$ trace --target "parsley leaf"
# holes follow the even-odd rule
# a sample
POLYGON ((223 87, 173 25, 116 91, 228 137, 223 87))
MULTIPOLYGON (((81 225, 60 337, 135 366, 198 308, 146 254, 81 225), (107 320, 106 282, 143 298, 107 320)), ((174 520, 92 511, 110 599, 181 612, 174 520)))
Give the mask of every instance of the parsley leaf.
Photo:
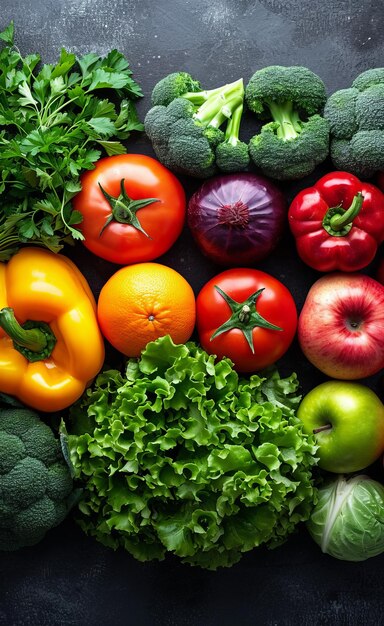
POLYGON ((0 261, 7 260, 18 248, 21 243, 32 242, 58 252, 67 241, 84 238, 78 228, 82 216, 72 210, 71 200, 81 189, 80 176, 83 171, 93 169, 103 150, 107 155, 124 154, 126 149, 122 141, 126 140, 132 131, 143 131, 143 126, 138 117, 134 101, 143 95, 140 86, 134 81, 128 60, 117 50, 111 50, 105 57, 92 53, 79 57, 63 48, 56 64, 41 64, 37 52, 23 57, 14 44, 14 26, 12 21, 0 34, 3 45, 0 51, 0 261))

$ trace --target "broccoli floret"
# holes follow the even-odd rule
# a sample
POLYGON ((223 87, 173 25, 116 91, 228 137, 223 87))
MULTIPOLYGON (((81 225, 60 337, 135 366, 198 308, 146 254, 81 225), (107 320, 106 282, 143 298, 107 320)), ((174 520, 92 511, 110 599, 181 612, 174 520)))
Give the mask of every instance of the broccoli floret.
POLYGON ((217 146, 216 153, 216 162, 220 170, 227 172, 234 172, 244 170, 249 164, 249 156, 248 145, 239 139, 240 122, 242 117, 243 109, 243 105, 239 105, 235 110, 227 125, 225 136, 225 140, 217 146))
POLYGON ((212 149, 216 149, 218 145, 224 141, 225 137, 225 133, 219 128, 211 126, 207 126, 203 132, 204 137, 207 139, 212 149))
POLYGON ((176 98, 180 97, 189 92, 199 92, 202 90, 200 82, 196 80, 187 72, 175 72, 165 77, 158 82, 153 89, 151 98, 153 106, 160 105, 166 106, 172 102, 176 98))
POLYGON ((356 101, 356 118, 357 126, 359 131, 368 130, 384 130, 384 115, 383 111, 384 103, 384 81, 382 84, 372 85, 365 90, 358 94, 356 101))
POLYGON ((156 104, 147 114, 145 120, 145 130, 153 145, 157 158, 165 165, 176 172, 200 178, 205 178, 213 175, 217 170, 215 149, 224 141, 225 136, 220 127, 230 119, 236 108, 242 105, 244 94, 243 81, 239 80, 233 83, 211 91, 208 98, 198 106, 189 99, 182 96, 175 99, 166 106, 156 104))
POLYGON ((309 69, 301 66, 286 67, 280 66, 271 66, 257 71, 251 78, 245 90, 245 97, 249 108, 261 119, 271 119, 272 121, 262 127, 260 134, 253 137, 250 143, 250 155, 255 164, 267 175, 281 180, 301 178, 311 173, 318 164, 325 160, 329 151, 329 124, 320 115, 326 100, 326 92, 324 82, 309 69))
POLYGON ((352 172, 356 175, 362 178, 370 178, 378 171, 384 170, 384 131, 370 130, 372 131, 359 131, 353 136, 351 140, 345 140, 333 139, 331 143, 331 149, 330 153, 332 161, 341 170, 352 172))
POLYGON ((384 84, 384 68, 372 68, 362 73, 356 77, 352 84, 352 87, 360 91, 363 91, 371 86, 380 84, 384 84))
POLYGON ((348 139, 342 139, 334 138, 330 144, 330 156, 333 163, 337 163, 338 169, 342 171, 355 171, 358 166, 354 159, 352 151, 351 141, 348 139))
POLYGON ((332 136, 338 139, 351 139, 353 135, 358 129, 356 118, 356 101, 359 93, 357 89, 351 88, 336 91, 329 97, 324 108, 324 117, 330 122, 330 132, 332 136))
POLYGON ((360 177, 367 178, 372 176, 378 171, 384 170, 384 132, 381 130, 361 130, 354 135, 351 141, 351 147, 352 159, 354 164, 354 168, 360 177))
POLYGON ((156 142, 161 145, 162 143, 166 146, 170 129, 170 117, 167 113, 167 107, 160 105, 156 105, 148 111, 145 120, 146 132, 149 137, 156 136, 156 142))
POLYGON ((280 125, 274 121, 263 126, 260 133, 251 138, 249 148, 251 158, 256 165, 262 169, 266 176, 282 180, 292 180, 301 178, 311 173, 319 162, 323 161, 327 157, 329 149, 329 127, 328 122, 318 115, 314 115, 303 125, 300 133, 295 141, 282 141, 278 134, 280 125))
POLYGON ((284 107, 290 105, 296 116, 300 112, 309 116, 321 111, 326 101, 326 92, 324 83, 317 75, 307 68, 299 66, 286 67, 282 66, 270 66, 254 72, 245 90, 245 96, 249 109, 259 115, 261 119, 269 119, 274 116, 271 111, 271 105, 275 107, 280 106, 284 107))
POLYGON ((42 539, 48 530, 62 521, 70 508, 73 484, 70 471, 64 459, 58 442, 49 426, 42 422, 37 414, 27 409, 12 408, 10 409, 0 409, 0 550, 8 551, 35 544, 42 539))
POLYGON ((209 99, 213 95, 217 94, 221 91, 221 87, 215 89, 203 90, 199 81, 194 79, 189 73, 183 72, 175 72, 165 77, 158 82, 153 89, 151 99, 153 106, 159 105, 168 106, 174 99, 182 97, 188 100, 195 105, 200 105, 209 99))
POLYGON ((324 110, 324 117, 330 121, 330 155, 335 167, 352 173, 361 177, 372 177, 376 172, 384 169, 384 68, 375 68, 366 71, 359 75, 353 82, 351 88, 336 91, 329 97, 324 110))

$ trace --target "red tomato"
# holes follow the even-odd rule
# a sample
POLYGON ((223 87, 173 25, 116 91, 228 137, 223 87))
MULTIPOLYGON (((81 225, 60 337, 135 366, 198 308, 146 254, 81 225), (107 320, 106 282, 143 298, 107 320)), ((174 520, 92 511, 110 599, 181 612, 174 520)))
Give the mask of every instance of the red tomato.
POLYGON ((237 268, 225 271, 211 279, 202 289, 197 298, 197 327, 201 345, 208 353, 217 355, 218 358, 228 357, 233 361, 235 369, 240 372, 251 372, 260 370, 272 364, 286 352, 294 338, 297 326, 297 312, 294 300, 290 292, 279 280, 264 272, 255 269, 237 268), (275 326, 271 328, 262 327, 269 324, 275 326), (251 347, 253 342, 254 353, 251 347), (214 333, 218 334, 212 339, 214 333))
POLYGON ((73 208, 82 214, 83 220, 79 227, 85 238, 83 243, 92 252, 103 259, 120 264, 127 264, 152 260, 164 254, 173 244, 181 233, 185 217, 186 205, 185 195, 182 185, 172 173, 155 159, 148 156, 136 154, 124 154, 103 158, 97 162, 95 169, 86 172, 81 176, 82 190, 73 200, 73 208), (136 201, 142 201, 141 209, 136 201), (146 198, 151 202, 145 203, 146 198))

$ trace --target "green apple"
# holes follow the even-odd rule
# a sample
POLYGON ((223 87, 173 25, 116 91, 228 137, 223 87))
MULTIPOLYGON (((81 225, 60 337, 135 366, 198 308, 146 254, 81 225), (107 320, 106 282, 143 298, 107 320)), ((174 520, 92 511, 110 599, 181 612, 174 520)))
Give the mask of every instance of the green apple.
POLYGON ((298 416, 303 422, 305 432, 315 434, 318 446, 319 467, 330 472, 341 473, 348 473, 358 471, 365 468, 375 461, 382 453, 384 449, 384 406, 377 395, 369 388, 364 385, 353 382, 330 380, 312 389, 303 399, 298 410, 298 416))

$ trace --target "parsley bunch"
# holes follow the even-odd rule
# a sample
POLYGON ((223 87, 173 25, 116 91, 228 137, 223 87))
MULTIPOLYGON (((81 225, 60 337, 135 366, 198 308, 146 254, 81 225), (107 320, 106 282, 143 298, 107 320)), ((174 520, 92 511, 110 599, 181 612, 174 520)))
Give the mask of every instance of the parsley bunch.
POLYGON ((71 198, 82 189, 79 177, 83 170, 92 169, 104 150, 108 156, 127 152, 121 141, 127 139, 132 130, 143 131, 133 101, 142 95, 140 87, 133 79, 129 64, 123 54, 113 49, 105 58, 90 52, 80 58, 62 48, 57 65, 41 64, 39 54, 23 56, 14 44, 14 28, 12 22, 0 35, 5 45, 0 52, 0 260, 7 260, 18 248, 21 243, 38 244, 58 253, 65 242, 84 238, 76 226, 81 220, 81 215, 71 209, 71 198))

